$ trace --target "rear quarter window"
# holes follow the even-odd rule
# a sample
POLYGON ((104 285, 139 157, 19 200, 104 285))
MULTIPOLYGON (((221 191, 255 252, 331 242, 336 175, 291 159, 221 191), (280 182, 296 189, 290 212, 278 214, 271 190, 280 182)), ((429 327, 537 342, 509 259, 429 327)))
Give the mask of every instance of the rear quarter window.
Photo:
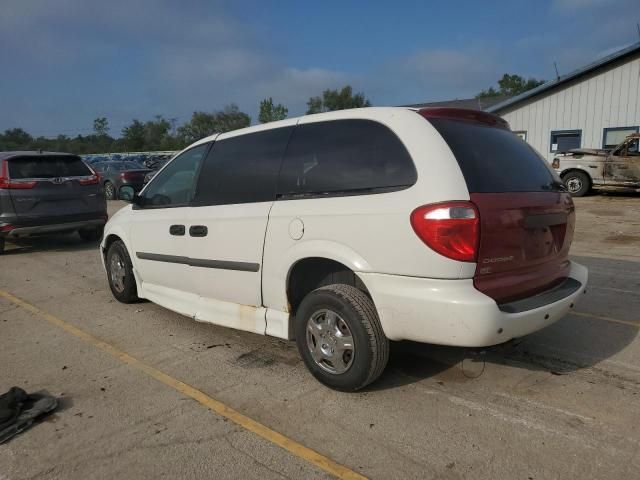
POLYGON ((294 131, 285 155, 278 185, 278 193, 284 197, 300 195, 349 194, 367 193, 377 190, 400 189, 413 185, 417 179, 415 167, 409 154, 399 138, 388 128, 380 123, 368 120, 337 120, 298 125, 294 131))
POLYGON ((70 156, 26 156, 8 159, 9 177, 13 179, 42 178, 70 177, 79 176, 87 176, 93 174, 80 157, 70 156))
POLYGON ((465 179, 469 192, 474 193, 523 192, 547 191, 560 189, 559 180, 545 160, 527 143, 509 130, 488 126, 482 124, 442 118, 431 118, 429 120, 451 148, 465 179))

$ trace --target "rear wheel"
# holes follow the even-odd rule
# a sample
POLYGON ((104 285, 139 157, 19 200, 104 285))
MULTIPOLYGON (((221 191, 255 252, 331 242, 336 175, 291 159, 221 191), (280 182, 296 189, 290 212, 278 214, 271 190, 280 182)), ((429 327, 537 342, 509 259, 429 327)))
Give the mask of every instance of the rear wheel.
POLYGON ((297 311, 295 319, 296 342, 304 363, 317 380, 331 388, 342 391, 356 391, 366 386, 378 378, 387 364, 389 352, 389 342, 383 331, 373 302, 365 293, 350 285, 334 284, 314 290, 304 298, 297 311))
POLYGON ((106 181, 104 185, 106 199, 109 200, 115 200, 116 198, 116 192, 114 184, 109 181, 106 181))
POLYGON ((566 174, 562 177, 564 183, 567 189, 572 196, 579 197, 584 196, 591 188, 591 181, 589 177, 586 173, 578 171, 573 171, 566 174))
POLYGON ((92 242, 98 241, 102 238, 104 227, 96 227, 92 228, 82 229, 78 231, 79 235, 83 241, 92 242))
POLYGON ((137 289, 131 261, 123 241, 117 240, 110 245, 106 257, 106 268, 110 288, 115 298, 122 303, 133 303, 139 300, 137 293, 137 289))

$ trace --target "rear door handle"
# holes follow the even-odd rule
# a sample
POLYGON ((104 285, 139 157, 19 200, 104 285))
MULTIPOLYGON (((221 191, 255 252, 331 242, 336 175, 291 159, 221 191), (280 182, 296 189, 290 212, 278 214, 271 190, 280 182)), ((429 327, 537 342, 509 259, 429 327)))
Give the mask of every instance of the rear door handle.
POLYGON ((184 236, 185 234, 185 230, 186 230, 184 225, 171 225, 169 229, 169 233, 172 235, 179 236, 184 236))
POLYGON ((189 228, 189 232, 190 236, 195 237, 203 237, 207 236, 208 232, 208 228, 206 226, 200 225, 194 225, 189 228))

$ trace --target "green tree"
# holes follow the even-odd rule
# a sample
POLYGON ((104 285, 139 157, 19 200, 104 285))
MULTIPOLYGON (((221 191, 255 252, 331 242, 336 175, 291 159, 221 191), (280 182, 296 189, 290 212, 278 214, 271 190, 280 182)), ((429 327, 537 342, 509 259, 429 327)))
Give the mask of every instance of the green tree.
POLYGON ((515 96, 525 92, 545 83, 545 80, 541 80, 533 78, 532 77, 527 79, 517 74, 509 74, 505 73, 502 78, 498 82, 498 89, 495 89, 493 86, 481 91, 475 98, 488 98, 500 96, 515 96))
POLYGON ((274 105, 273 101, 271 97, 263 100, 260 103, 259 121, 262 123, 266 123, 279 120, 282 120, 286 118, 288 113, 288 109, 281 104, 274 105))
POLYGON ((240 111, 236 104, 230 104, 221 111, 210 113, 197 111, 193 113, 190 121, 178 128, 177 135, 180 141, 185 144, 188 144, 215 133, 221 133, 249 126, 251 122, 251 118, 245 113, 240 111))
POLYGON ((197 111, 192 114, 190 121, 181 126, 177 130, 177 135, 181 142, 186 145, 212 134, 215 132, 215 116, 211 113, 197 111))
POLYGON ((107 118, 103 117, 99 117, 94 120, 93 125, 93 130, 95 135, 102 137, 107 137, 110 129, 107 118))
POLYGON ((339 90, 332 90, 328 89, 322 92, 322 96, 311 97, 307 103, 308 108, 306 113, 309 114, 331 111, 372 106, 370 102, 362 93, 353 94, 352 86, 348 85, 339 90))
POLYGON ((171 123, 159 114, 152 120, 145 122, 144 127, 144 141, 143 150, 160 150, 166 141, 167 137, 170 136, 171 123))
POLYGON ((139 151, 143 150, 145 143, 145 125, 137 119, 134 119, 131 124, 122 129, 122 138, 125 148, 130 151, 139 151))
POLYGON ((14 128, 5 130, 4 134, 0 135, 0 150, 26 150, 30 148, 34 141, 33 137, 22 128, 14 128))
POLYGON ((247 127, 251 124, 251 117, 245 113, 240 111, 237 105, 233 104, 230 104, 221 111, 216 112, 215 114, 216 131, 221 133, 247 127))

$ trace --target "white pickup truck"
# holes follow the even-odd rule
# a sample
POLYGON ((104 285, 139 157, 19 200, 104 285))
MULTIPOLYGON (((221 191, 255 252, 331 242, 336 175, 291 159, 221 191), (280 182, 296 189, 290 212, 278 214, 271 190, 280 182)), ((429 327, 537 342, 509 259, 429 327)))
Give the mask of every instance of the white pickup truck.
POLYGON ((583 196, 593 188, 620 188, 640 190, 640 155, 639 146, 640 134, 632 134, 626 138, 624 142, 611 150, 597 149, 574 149, 553 159, 552 166, 559 174, 568 190, 574 196, 583 196))

